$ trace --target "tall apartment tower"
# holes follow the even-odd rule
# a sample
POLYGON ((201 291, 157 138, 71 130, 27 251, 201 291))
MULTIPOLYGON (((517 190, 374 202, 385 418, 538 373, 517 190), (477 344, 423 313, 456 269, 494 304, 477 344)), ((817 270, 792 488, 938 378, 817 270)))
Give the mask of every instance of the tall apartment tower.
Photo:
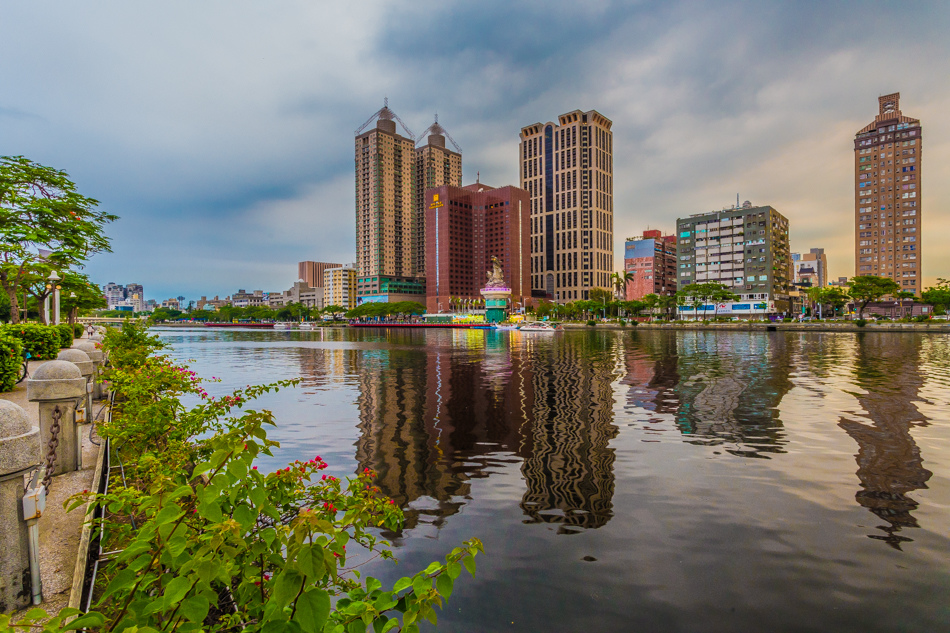
POLYGON ((921 207, 921 126, 919 120, 902 115, 899 105, 900 93, 879 96, 879 113, 872 122, 857 133, 854 140, 855 163, 855 274, 889 277, 895 280, 903 290, 917 293, 921 291, 922 254, 921 249, 922 212, 921 207))
POLYGON ((435 122, 419 136, 419 140, 426 139, 426 144, 415 148, 416 184, 415 192, 416 202, 416 275, 423 278, 426 273, 426 228, 425 224, 426 210, 425 196, 427 190, 448 185, 457 187, 461 186, 462 176, 462 160, 461 149, 439 122, 436 114, 435 122), (456 151, 453 151, 445 146, 447 137, 456 151))
POLYGON ((533 295, 563 302, 588 299, 591 288, 609 289, 613 258, 613 163, 612 122, 598 112, 576 110, 559 116, 558 123, 537 123, 522 128, 520 135, 520 184, 531 196, 531 286, 533 295))
POLYGON ((425 295, 425 287, 418 279, 418 214, 416 194, 416 159, 413 135, 393 111, 389 109, 387 104, 370 118, 356 133, 355 144, 356 251, 358 271, 357 301, 393 302, 407 300, 418 300, 425 295), (397 132, 397 120, 408 135, 404 137, 397 132), (367 129, 375 119, 375 126, 367 129))

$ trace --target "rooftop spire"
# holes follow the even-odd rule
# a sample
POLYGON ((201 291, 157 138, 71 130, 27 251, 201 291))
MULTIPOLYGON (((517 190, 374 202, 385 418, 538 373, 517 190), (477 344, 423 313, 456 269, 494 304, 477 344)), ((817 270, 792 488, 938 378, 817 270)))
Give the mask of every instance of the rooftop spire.
POLYGON ((384 97, 384 106, 370 117, 361 127, 356 130, 355 135, 359 135, 374 121, 378 119, 387 120, 395 120, 400 124, 407 134, 409 138, 414 140, 415 136, 405 124, 388 106, 388 97, 384 97))

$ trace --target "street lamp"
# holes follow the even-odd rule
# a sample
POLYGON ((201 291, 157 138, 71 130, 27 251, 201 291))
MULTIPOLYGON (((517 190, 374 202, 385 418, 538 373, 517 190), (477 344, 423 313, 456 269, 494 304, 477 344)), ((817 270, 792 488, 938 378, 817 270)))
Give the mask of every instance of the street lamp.
MULTIPOLYGON (((61 280, 54 269, 47 278, 46 290, 52 290, 53 298, 54 321, 53 324, 58 325, 60 322, 59 308, 60 309, 59 301, 60 299, 59 294, 60 286, 56 283, 61 280)), ((44 302, 45 318, 45 323, 50 324, 50 295, 48 294, 44 302)))

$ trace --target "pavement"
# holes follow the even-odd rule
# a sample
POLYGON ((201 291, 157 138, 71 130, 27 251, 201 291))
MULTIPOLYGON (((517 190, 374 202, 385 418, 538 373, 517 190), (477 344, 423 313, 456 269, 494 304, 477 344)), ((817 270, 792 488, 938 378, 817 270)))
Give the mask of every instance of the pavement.
MULTIPOLYGON (((83 524, 85 505, 67 513, 63 506, 72 495, 92 488, 99 447, 89 441, 90 426, 84 423, 80 427, 82 438, 83 454, 81 470, 60 475, 54 477, 47 495, 46 510, 38 521, 40 550, 40 567, 43 590, 43 603, 39 606, 51 614, 67 606, 71 590, 83 524)), ((26 381, 22 381, 10 392, 0 393, 0 398, 11 401, 20 406, 27 412, 33 425, 38 426, 38 403, 28 401, 26 381)), ((32 376, 36 369, 46 361, 30 361, 29 372, 32 376)), ((97 413, 102 403, 94 403, 94 409, 97 413)), ((25 613, 32 606, 16 615, 25 613)))

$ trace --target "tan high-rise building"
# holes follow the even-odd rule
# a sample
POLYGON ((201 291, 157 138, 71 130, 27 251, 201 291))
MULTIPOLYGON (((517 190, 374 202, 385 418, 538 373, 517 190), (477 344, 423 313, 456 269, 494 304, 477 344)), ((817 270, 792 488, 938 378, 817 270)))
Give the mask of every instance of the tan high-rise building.
POLYGON ((397 133, 396 122, 401 120, 385 105, 358 130, 355 141, 356 209, 357 301, 383 301, 424 300, 425 286, 418 279, 418 211, 416 207, 415 182, 416 160, 413 134, 402 124, 407 137, 397 133), (366 129, 375 119, 375 127, 366 129))
POLYGON ((425 196, 427 190, 447 185, 457 187, 461 186, 462 176, 462 160, 461 149, 443 127, 439 123, 436 115, 435 122, 419 136, 419 140, 426 139, 426 144, 416 148, 416 186, 415 190, 416 202, 416 254, 417 276, 424 277, 426 273, 426 230, 425 223, 426 209, 425 196), (446 137, 450 141, 456 152, 446 147, 446 137))
POLYGON ((557 123, 537 123, 522 128, 520 135, 520 186, 531 193, 531 285, 533 294, 560 302, 588 299, 591 288, 609 289, 613 262, 613 197, 612 122, 598 112, 577 110, 560 116, 557 123))
POLYGON ((298 279, 306 282, 307 286, 315 288, 323 286, 324 271, 330 268, 339 268, 342 264, 308 261, 298 262, 298 279))
POLYGON ((921 290, 922 253, 921 248, 922 213, 921 204, 921 126, 919 120, 902 115, 899 105, 900 93, 879 96, 879 113, 872 122, 857 133, 854 140, 855 162, 855 275, 873 275, 893 278, 904 290, 918 294, 921 290))

